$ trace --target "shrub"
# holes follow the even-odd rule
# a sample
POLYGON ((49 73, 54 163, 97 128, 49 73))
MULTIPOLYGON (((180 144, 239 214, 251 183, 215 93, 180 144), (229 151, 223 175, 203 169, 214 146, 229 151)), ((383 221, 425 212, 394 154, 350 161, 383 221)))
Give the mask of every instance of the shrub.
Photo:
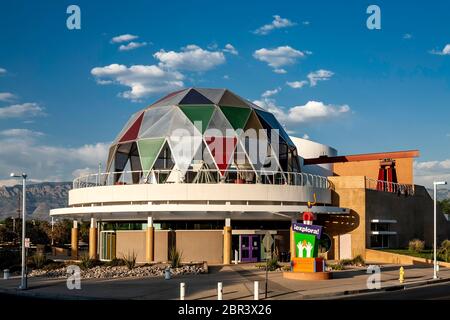
POLYGON ((409 242, 409 246, 408 246, 410 251, 419 252, 420 252, 424 249, 425 245, 424 241, 423 241, 419 239, 414 239, 410 241, 409 242))
POLYGON ((438 252, 440 259, 446 262, 450 262, 449 260, 450 258, 450 240, 444 240, 441 244, 441 245, 438 252))
POLYGON ((122 259, 115 258, 105 264, 108 266, 114 267, 117 266, 123 266, 125 265, 125 261, 122 259))
POLYGON ((122 258, 123 262, 127 267, 130 270, 134 268, 135 268, 136 264, 137 255, 136 255, 134 251, 132 253, 128 252, 128 254, 122 258))
POLYGON ((330 270, 343 270, 344 268, 344 267, 341 263, 338 263, 334 264, 330 264, 326 265, 330 268, 332 269, 330 270))
POLYGON ((353 257, 352 263, 353 261, 353 265, 362 266, 366 265, 365 264, 365 260, 364 260, 361 255, 357 255, 354 259, 353 257))
POLYGON ((53 260, 47 260, 47 262, 43 267, 42 269, 47 271, 54 270, 62 268, 65 264, 61 262, 51 261, 53 260))
POLYGON ((175 247, 172 247, 170 251, 170 256, 169 256, 171 268, 177 268, 181 266, 181 262, 182 254, 178 251, 177 251, 175 247))
POLYGON ((267 263, 267 267, 269 271, 273 271, 277 270, 280 266, 278 263, 278 258, 276 257, 272 257, 274 258, 268 259, 267 263))
POLYGON ((42 269, 46 263, 47 261, 45 255, 40 254, 36 254, 31 257, 31 261, 33 265, 36 269, 42 269))
POLYGON ((79 264, 80 268, 85 270, 88 269, 98 266, 102 264, 100 260, 94 259, 89 258, 89 255, 85 254, 86 255, 83 255, 80 263, 79 264))

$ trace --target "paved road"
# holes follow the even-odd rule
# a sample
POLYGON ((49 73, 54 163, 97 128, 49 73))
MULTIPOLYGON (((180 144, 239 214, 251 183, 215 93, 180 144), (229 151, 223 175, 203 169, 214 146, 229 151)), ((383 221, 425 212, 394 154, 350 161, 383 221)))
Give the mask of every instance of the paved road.
POLYGON ((401 290, 374 293, 354 295, 353 296, 338 298, 340 300, 361 300, 359 299, 368 300, 450 300, 450 283, 446 283, 429 285, 401 290))

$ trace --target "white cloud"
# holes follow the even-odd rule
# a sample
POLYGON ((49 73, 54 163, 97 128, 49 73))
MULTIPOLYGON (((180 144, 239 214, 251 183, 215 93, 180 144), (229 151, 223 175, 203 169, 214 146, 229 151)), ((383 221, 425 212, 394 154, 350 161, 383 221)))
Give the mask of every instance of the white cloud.
POLYGON ((310 138, 310 136, 309 135, 305 133, 302 137, 304 139, 309 140, 310 138))
POLYGON ((308 84, 308 81, 304 80, 300 81, 296 81, 290 82, 286 82, 286 84, 292 88, 296 89, 301 88, 307 84, 308 84))
POLYGON ((175 70, 179 70, 196 71, 200 72, 209 70, 221 64, 225 63, 226 60, 223 52, 217 51, 211 51, 205 50, 198 46, 191 44, 181 49, 181 52, 171 51, 166 51, 162 49, 154 54, 153 56, 160 61, 160 67, 175 70))
POLYGON ((431 54, 440 55, 450 55, 450 44, 446 44, 444 48, 441 50, 434 50, 434 49, 430 51, 431 54))
POLYGON ((19 172, 26 171, 32 181, 69 181, 73 179, 72 172, 77 173, 80 168, 98 168, 98 162, 106 163, 108 153, 109 143, 103 143, 89 144, 77 147, 67 147, 53 146, 42 143, 39 138, 44 134, 24 129, 10 129, 5 135, 5 129, 0 136, 0 169, 5 175, 1 174, 0 177, 7 180, 0 180, 0 184, 8 183, 7 173, 17 171, 19 172))
POLYGON ((126 42, 134 40, 138 38, 138 36, 130 34, 124 34, 122 35, 116 36, 111 39, 111 42, 114 43, 119 43, 126 42))
POLYGON ((316 71, 315 71, 308 74, 307 77, 309 79, 311 87, 316 86, 318 81, 325 81, 330 79, 334 74, 333 72, 326 70, 321 69, 316 71))
POLYGON ((104 81, 112 81, 115 83, 129 87, 131 90, 123 92, 120 95, 125 98, 135 100, 139 99, 153 93, 157 93, 166 92, 179 89, 184 86, 183 80, 184 76, 177 71, 171 71, 165 70, 159 66, 155 65, 133 65, 129 67, 117 64, 110 64, 112 65, 101 67, 96 67, 91 70, 91 74, 97 78, 96 81, 102 81, 105 85, 104 81))
POLYGON ((0 136, 4 137, 13 138, 34 138, 39 137, 44 135, 42 132, 29 130, 29 129, 14 128, 12 129, 8 129, 0 131, 0 136))
POLYGON ((262 98, 264 99, 254 101, 254 103, 271 112, 272 112, 279 121, 287 125, 293 124, 315 122, 336 118, 349 113, 351 110, 348 105, 334 105, 328 104, 318 101, 309 101, 304 105, 300 105, 289 108, 286 110, 282 107, 277 106, 275 99, 262 98))
POLYGON ((230 78, 230 76, 229 75, 225 75, 222 77, 226 80, 229 80, 230 78))
POLYGON ((16 99, 17 98, 16 95, 13 94, 8 92, 0 92, 0 101, 8 102, 16 99))
POLYGON ((304 57, 306 54, 289 46, 281 46, 273 49, 262 48, 254 52, 253 57, 258 60, 265 62, 274 69, 274 72, 280 73, 286 73, 286 71, 280 67, 282 67, 294 64, 296 63, 298 59, 304 57))
POLYGON ((282 18, 278 15, 273 15, 274 20, 269 24, 264 25, 257 29, 252 33, 260 35, 266 35, 275 29, 280 29, 294 26, 297 24, 296 23, 289 20, 290 19, 282 18))
POLYGON ((412 39, 412 35, 408 33, 407 33, 403 35, 403 39, 410 40, 408 39, 412 39))
POLYGON ((124 45, 123 44, 119 46, 119 51, 128 51, 136 49, 147 45, 147 43, 145 42, 129 42, 128 44, 124 45))
POLYGON ((414 169, 415 183, 429 187, 432 187, 434 181, 441 180, 450 181, 450 159, 444 159, 446 160, 434 161, 426 161, 422 162, 416 161, 414 163, 414 169))
POLYGON ((263 98, 267 98, 271 96, 275 95, 281 91, 281 88, 276 88, 272 90, 269 90, 265 91, 262 95, 263 98))
POLYGON ((11 118, 32 117, 36 116, 45 115, 44 111, 45 110, 36 103, 25 103, 21 104, 18 104, 12 105, 5 107, 0 108, 0 119, 11 118))
POLYGON ((229 44, 226 44, 224 49, 223 50, 223 51, 234 55, 238 55, 238 52, 233 45, 229 44))
POLYGON ((7 72, 7 70, 3 68, 0 67, 0 75, 8 73, 7 72))
POLYGON ((303 21, 302 24, 308 26, 306 25, 310 25, 310 21, 303 21))

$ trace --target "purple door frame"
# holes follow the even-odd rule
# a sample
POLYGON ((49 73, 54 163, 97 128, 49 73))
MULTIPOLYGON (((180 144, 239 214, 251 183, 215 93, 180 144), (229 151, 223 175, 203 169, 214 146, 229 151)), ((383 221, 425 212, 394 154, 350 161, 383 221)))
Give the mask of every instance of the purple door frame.
POLYGON ((241 239, 240 244, 241 242, 240 254, 242 263, 243 262, 256 262, 259 260, 260 256, 260 251, 259 253, 260 245, 260 236, 258 235, 240 235, 241 239), (247 242, 243 240, 245 239, 248 240, 248 247, 243 242, 247 242), (243 251, 248 253, 247 257, 244 257, 243 251), (257 244, 257 246, 254 246, 254 245, 255 240, 257 244), (255 254, 254 249, 256 249, 256 253, 255 254))

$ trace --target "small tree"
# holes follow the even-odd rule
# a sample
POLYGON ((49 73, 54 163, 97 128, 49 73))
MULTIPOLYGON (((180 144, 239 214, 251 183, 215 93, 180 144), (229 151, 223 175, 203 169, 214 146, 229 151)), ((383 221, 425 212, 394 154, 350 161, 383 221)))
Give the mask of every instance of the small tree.
POLYGON ((425 245, 424 241, 423 241, 419 239, 414 239, 410 241, 409 242, 409 250, 415 252, 420 252, 424 250, 425 245))

